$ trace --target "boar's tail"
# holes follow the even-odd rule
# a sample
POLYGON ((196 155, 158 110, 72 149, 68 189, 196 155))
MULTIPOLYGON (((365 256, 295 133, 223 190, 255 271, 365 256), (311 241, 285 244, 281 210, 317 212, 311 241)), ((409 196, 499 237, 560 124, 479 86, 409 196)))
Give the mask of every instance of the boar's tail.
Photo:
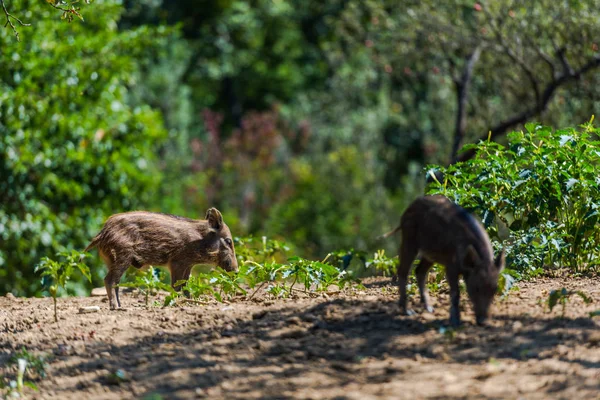
POLYGON ((393 230, 378 237, 375 239, 379 241, 385 239, 395 234, 399 231, 401 230, 401 225, 400 225, 393 230))
POLYGON ((101 231, 101 232, 97 234, 83 251, 83 252, 87 252, 97 246, 98 244, 102 239, 102 237, 104 233, 104 231, 101 231))

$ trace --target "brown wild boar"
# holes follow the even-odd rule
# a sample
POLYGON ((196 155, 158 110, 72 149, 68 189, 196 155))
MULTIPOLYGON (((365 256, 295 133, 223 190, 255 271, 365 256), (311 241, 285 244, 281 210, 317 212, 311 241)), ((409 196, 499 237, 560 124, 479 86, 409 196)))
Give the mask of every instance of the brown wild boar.
POLYGON ((420 262, 416 269, 416 275, 422 303, 427 311, 432 312, 426 285, 428 272, 433 263, 439 263, 446 267, 446 275, 450 288, 451 305, 450 312, 450 322, 452 326, 460 326, 459 295, 459 276, 462 275, 466 283, 467 291, 473 305, 477 324, 484 324, 488 316, 490 307, 497 289, 497 284, 500 271, 505 267, 504 251, 494 260, 492 247, 488 236, 482 225, 468 212, 445 197, 440 195, 420 197, 411 204, 401 217, 400 226, 383 236, 388 237, 401 230, 402 240, 399 253, 400 261, 397 274, 400 296, 401 313, 408 315, 414 313, 406 307, 407 302, 406 287, 408 275, 415 257, 420 253, 420 262))
POLYGON ((228 271, 237 271, 238 265, 231 233, 228 227, 224 222, 221 213, 215 208, 209 208, 206 214, 206 220, 195 220, 166 214, 138 211, 116 214, 108 218, 104 226, 84 251, 97 247, 100 255, 106 264, 108 271, 104 281, 111 310, 121 306, 119 298, 119 290, 116 286, 129 266, 140 268, 147 265, 167 265, 171 275, 171 283, 177 290, 181 288, 174 286, 177 281, 188 279, 193 266, 200 263, 217 265, 228 271))

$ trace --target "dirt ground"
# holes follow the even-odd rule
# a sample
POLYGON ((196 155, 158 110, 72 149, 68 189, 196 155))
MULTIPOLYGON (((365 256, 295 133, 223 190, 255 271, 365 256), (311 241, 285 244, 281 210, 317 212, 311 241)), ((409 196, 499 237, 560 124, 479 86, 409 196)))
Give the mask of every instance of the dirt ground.
POLYGON ((293 299, 272 300, 266 297, 235 301, 227 304, 189 305, 177 308, 145 307, 142 298, 133 294, 123 295, 122 300, 128 311, 110 312, 103 297, 59 299, 59 324, 53 322, 52 299, 0 297, 0 376, 11 372, 5 364, 12 353, 24 347, 30 352, 49 356, 49 376, 36 382, 39 392, 26 388, 26 398, 47 399, 183 399, 202 398, 253 399, 257 398, 306 399, 600 399, 600 317, 589 318, 589 312, 600 309, 600 280, 596 278, 543 278, 520 284, 519 290, 496 302, 490 326, 482 328, 474 325, 472 312, 464 295, 461 302, 464 326, 453 335, 444 332, 449 314, 448 295, 443 293, 432 296, 435 314, 422 313, 409 317, 398 315, 397 291, 384 277, 364 280, 366 291, 348 290, 311 296, 300 293, 293 299), (576 296, 570 299, 563 319, 559 306, 550 314, 543 305, 550 290, 563 287, 583 291, 594 299, 588 306, 576 296), (99 305, 102 311, 92 314, 78 314, 78 307, 99 305))

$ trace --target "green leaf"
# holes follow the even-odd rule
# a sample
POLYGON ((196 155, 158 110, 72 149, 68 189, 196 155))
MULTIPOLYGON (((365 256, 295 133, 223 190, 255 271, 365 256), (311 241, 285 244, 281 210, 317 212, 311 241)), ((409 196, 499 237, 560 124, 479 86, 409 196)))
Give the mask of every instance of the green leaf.
POLYGON ((78 263, 77 266, 82 274, 86 277, 86 279, 90 282, 92 281, 92 277, 89 268, 84 264, 78 263))
POLYGON ((581 291, 575 291, 574 293, 578 295, 584 302, 585 304, 589 304, 593 301, 592 300, 588 295, 581 291))
POLYGON ((562 292, 563 291, 556 290, 552 290, 549 295, 547 302, 550 311, 552 311, 560 299, 564 296, 562 292))
POLYGON ((173 305, 177 296, 178 295, 172 294, 167 296, 166 296, 164 301, 163 303, 163 307, 168 307, 173 305))

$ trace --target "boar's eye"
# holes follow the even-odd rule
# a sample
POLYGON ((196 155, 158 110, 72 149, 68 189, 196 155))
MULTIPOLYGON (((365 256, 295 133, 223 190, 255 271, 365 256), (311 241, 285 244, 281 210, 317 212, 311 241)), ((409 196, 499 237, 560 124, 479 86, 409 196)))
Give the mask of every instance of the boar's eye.
POLYGON ((231 247, 232 245, 233 244, 231 239, 229 238, 225 238, 225 241, 227 245, 231 247))

